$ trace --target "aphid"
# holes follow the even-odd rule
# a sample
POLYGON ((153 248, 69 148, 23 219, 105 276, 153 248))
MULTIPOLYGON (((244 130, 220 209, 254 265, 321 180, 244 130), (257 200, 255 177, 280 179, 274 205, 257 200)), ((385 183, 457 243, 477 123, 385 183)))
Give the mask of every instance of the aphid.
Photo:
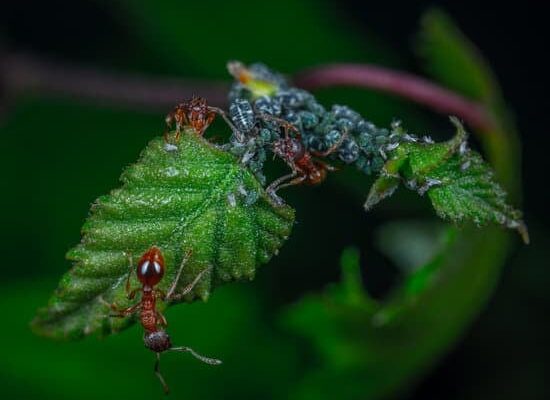
POLYGON ((467 160, 461 164, 460 168, 462 171, 466 171, 471 165, 471 160, 467 160))
POLYGON ((170 130, 175 122, 176 133, 175 140, 178 141, 183 127, 190 127, 198 135, 202 136, 204 132, 213 121, 216 115, 220 115, 234 132, 238 133, 238 131, 227 116, 223 110, 217 107, 209 106, 204 98, 194 96, 192 99, 179 104, 167 115, 165 121, 170 130))
POLYGON ((435 186, 441 185, 443 183, 441 180, 437 179, 430 178, 426 178, 426 179, 422 186, 421 186, 417 188, 417 192, 422 196, 430 189, 435 186))
POLYGON ((359 156, 360 151, 359 147, 355 141, 349 138, 343 142, 338 151, 338 156, 345 164, 350 164, 357 160, 359 156))
POLYGON ((169 390, 160 372, 159 366, 161 353, 168 351, 188 352, 201 361, 211 365, 218 365, 222 363, 220 360, 204 357, 188 347, 173 347, 169 336, 164 329, 167 325, 166 319, 156 307, 157 299, 167 302, 177 301, 190 292, 208 270, 201 271, 190 284, 185 287, 181 292, 175 293, 176 288, 184 266, 192 252, 188 252, 183 259, 176 276, 167 293, 154 287, 161 281, 164 274, 164 258, 159 248, 154 246, 143 254, 138 263, 135 270, 136 275, 142 286, 131 290, 130 281, 133 269, 133 264, 130 257, 130 269, 126 283, 126 293, 129 300, 134 299, 137 293, 141 291, 141 299, 135 304, 129 307, 120 309, 116 304, 107 304, 113 312, 112 317, 126 317, 137 313, 145 333, 143 338, 145 347, 156 353, 156 360, 154 371, 161 383, 166 394, 169 390))
POLYGON ((245 88, 247 93, 254 99, 263 96, 272 96, 279 88, 279 87, 283 82, 283 80, 264 66, 260 64, 256 64, 249 67, 238 61, 230 61, 227 65, 228 72, 235 78, 238 83, 240 88, 245 88))
POLYGON ((254 78, 252 72, 241 62, 236 60, 232 60, 227 63, 227 69, 230 75, 231 75, 238 81, 242 84, 246 84, 254 78))
POLYGON ((236 99, 230 104, 229 113, 230 117, 236 128, 241 132, 245 134, 250 132, 255 126, 255 116, 251 105, 249 101, 245 99, 236 99))
POLYGON ((435 143, 433 139, 429 136, 425 135, 422 137, 422 141, 427 144, 433 144, 435 143))
POLYGON ((255 112, 262 114, 268 114, 276 116, 280 115, 282 111, 281 103, 270 97, 266 96, 261 96, 254 101, 253 107, 255 112))
POLYGON ((459 154, 462 155, 466 154, 466 153, 468 150, 468 144, 465 140, 461 142, 459 148, 459 154))
POLYGON ((326 177, 327 171, 335 171, 333 167, 319 160, 313 158, 313 156, 320 157, 325 157, 335 152, 339 147, 347 135, 343 134, 339 141, 332 146, 327 150, 323 152, 307 151, 302 141, 299 131, 293 125, 289 124, 285 127, 285 137, 278 140, 273 143, 273 152, 285 161, 292 171, 290 174, 280 177, 271 183, 266 190, 278 204, 283 201, 276 195, 276 191, 284 187, 301 184, 315 185, 321 183, 326 177), (296 133, 296 137, 290 137, 288 130, 294 130, 296 133))

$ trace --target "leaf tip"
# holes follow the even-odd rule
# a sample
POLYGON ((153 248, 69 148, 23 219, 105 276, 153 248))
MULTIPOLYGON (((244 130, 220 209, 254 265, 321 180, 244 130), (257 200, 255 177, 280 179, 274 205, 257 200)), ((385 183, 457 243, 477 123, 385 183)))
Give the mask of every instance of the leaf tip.
POLYGON ((386 198, 391 196, 399 186, 399 179, 393 176, 387 176, 381 175, 374 184, 371 189, 364 204, 364 209, 368 212, 378 203, 386 198))
POLYGON ((530 237, 529 235, 528 228, 524 221, 519 221, 517 226, 516 229, 520 235, 524 244, 526 245, 530 244, 530 237))

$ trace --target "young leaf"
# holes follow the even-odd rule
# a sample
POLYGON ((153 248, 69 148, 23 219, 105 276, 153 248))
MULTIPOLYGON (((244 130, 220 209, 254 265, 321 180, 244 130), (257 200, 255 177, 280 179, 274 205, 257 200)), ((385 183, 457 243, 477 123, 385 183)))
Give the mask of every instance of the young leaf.
POLYGON ((445 11, 435 8, 431 8, 423 16, 421 22, 421 30, 416 41, 416 48, 423 61, 427 72, 451 89, 463 94, 470 98, 476 99, 484 102, 491 101, 500 96, 500 90, 490 66, 478 49, 464 34, 445 11))
MULTIPOLYGON (((374 300, 362 286, 361 268, 356 257, 342 257, 343 281, 332 285, 321 293, 305 296, 282 315, 282 325, 305 339, 312 346, 308 350, 314 353, 316 362, 304 372, 293 391, 300 398, 330 399, 335 398, 358 399, 383 399, 395 397, 395 393, 408 387, 433 366, 435 360, 449 350, 449 346, 461 333, 487 299, 488 293, 493 287, 504 255, 503 248, 508 242, 504 232, 489 227, 490 240, 484 240, 488 233, 475 229, 457 230, 450 226, 442 247, 429 261, 404 278, 402 282, 382 300, 374 300)), ((365 279, 369 279, 369 257, 364 262, 365 279)))
POLYGON ((472 221, 480 227, 491 223, 518 230, 525 242, 529 241, 527 230, 521 218, 521 212, 510 206, 506 201, 506 194, 494 179, 492 170, 482 159, 480 155, 467 147, 467 135, 461 123, 455 118, 450 118, 457 130, 455 137, 446 143, 432 143, 412 142, 402 144, 395 152, 392 159, 386 163, 379 178, 375 182, 364 205, 367 210, 379 201, 393 193, 396 187, 395 176, 399 176, 409 188, 416 190, 421 195, 427 193, 438 215, 442 218, 457 223, 472 221))
MULTIPOLYGON (((177 146, 166 145, 162 138, 155 138, 143 152, 139 161, 127 169, 122 176, 123 186, 100 198, 92 205, 91 214, 82 230, 82 242, 69 252, 66 257, 74 262, 73 268, 63 277, 48 306, 39 312, 33 323, 35 331, 48 336, 62 338, 75 338, 101 330, 104 334, 123 329, 132 321, 108 318, 109 309, 104 302, 115 302, 121 306, 129 304, 125 294, 124 284, 130 268, 129 255, 135 259, 152 245, 160 246, 165 257, 167 272, 158 287, 165 290, 170 286, 186 252, 193 251, 185 267, 178 288, 186 285, 203 270, 211 268, 185 300, 207 299, 213 288, 222 283, 235 280, 252 279, 259 264, 267 262, 278 250, 291 231, 295 212, 288 206, 274 207, 258 181, 230 155, 193 134, 184 134, 177 146)), ((138 285, 133 274, 131 284, 138 285)))

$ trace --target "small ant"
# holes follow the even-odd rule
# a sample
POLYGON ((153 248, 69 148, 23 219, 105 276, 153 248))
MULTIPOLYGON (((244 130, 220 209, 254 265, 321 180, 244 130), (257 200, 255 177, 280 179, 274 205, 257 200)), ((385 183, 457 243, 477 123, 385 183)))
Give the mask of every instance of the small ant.
POLYGON ((160 354, 166 351, 188 352, 201 361, 211 365, 218 365, 222 363, 220 360, 204 357, 188 347, 173 347, 169 336, 164 329, 167 325, 167 321, 163 314, 156 309, 156 300, 160 299, 166 302, 170 302, 178 300, 189 293, 209 269, 202 270, 190 284, 185 287, 180 293, 174 293, 185 263, 189 260, 191 252, 187 253, 183 259, 179 270, 167 293, 154 287, 160 282, 164 274, 164 258, 159 247, 153 246, 142 255, 135 270, 138 279, 142 286, 131 290, 130 279, 133 271, 132 260, 130 256, 130 269, 126 282, 126 293, 129 300, 134 299, 137 293, 141 291, 141 300, 128 308, 120 308, 116 305, 102 301, 114 312, 110 317, 126 317, 139 312, 140 321, 145 331, 143 339, 146 347, 156 353, 156 360, 154 371, 161 383, 165 393, 169 394, 169 389, 162 376, 159 369, 160 359, 160 354))
MULTIPOLYGON (((213 121, 217 114, 221 116, 234 132, 238 131, 222 109, 208 105, 206 99, 201 97, 193 96, 191 100, 185 101, 177 105, 166 117, 165 121, 170 130, 175 122, 176 130, 175 140, 179 141, 181 133, 183 127, 190 127, 197 135, 202 136, 204 132, 213 121)), ((164 138, 167 139, 167 133, 164 138)))
POLYGON ((285 137, 278 140, 273 143, 273 152, 277 155, 281 157, 292 170, 292 173, 282 176, 271 183, 266 190, 277 203, 282 203, 282 201, 276 194, 277 190, 286 187, 299 184, 316 185, 322 182, 326 177, 327 171, 335 171, 335 168, 319 160, 314 159, 313 156, 318 157, 326 157, 336 151, 342 143, 347 134, 342 135, 340 139, 328 149, 324 152, 308 151, 303 144, 300 132, 292 124, 288 123, 284 126, 285 130, 285 137), (294 137, 290 137, 289 130, 293 130, 297 135, 294 137))

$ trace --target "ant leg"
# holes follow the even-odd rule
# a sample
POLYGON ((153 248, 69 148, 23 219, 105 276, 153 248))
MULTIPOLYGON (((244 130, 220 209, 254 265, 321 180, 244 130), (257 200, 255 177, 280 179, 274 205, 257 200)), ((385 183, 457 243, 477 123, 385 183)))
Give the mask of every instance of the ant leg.
POLYGON ((220 108, 211 106, 209 106, 208 109, 213 112, 221 116, 233 132, 239 142, 244 142, 245 137, 243 133, 239 131, 236 127, 232 122, 225 111, 220 108))
MULTIPOLYGON (((130 307, 121 309, 114 303, 109 303, 104 300, 102 296, 100 296, 99 301, 110 308, 113 311, 117 313, 117 315, 111 315, 112 316, 124 317, 134 312, 135 310, 135 306, 138 306, 140 303, 130 307), (118 315, 118 314, 122 313, 122 315, 118 315)), ((136 288, 131 290, 130 280, 133 269, 133 263, 131 253, 128 256, 130 266, 125 286, 126 295, 129 300, 133 300, 136 296, 137 292, 141 290, 141 288, 136 288)))
POLYGON ((186 114, 183 110, 180 111, 182 111, 176 118, 176 131, 174 139, 176 143, 178 143, 180 139, 181 136, 182 126, 190 126, 189 121, 186 114))
MULTIPOLYGON (((169 132, 172 128, 175 117, 174 112, 172 111, 168 113, 165 118, 165 122, 168 129, 169 132)), ((166 135, 169 133, 167 132, 164 134, 166 135)))
POLYGON ((112 317, 124 318, 125 317, 133 314, 140 308, 141 304, 140 302, 137 303, 129 307, 121 309, 116 306, 113 302, 110 306, 111 310, 115 313, 109 315, 112 317))
POLYGON ((303 176, 299 176, 289 182, 280 185, 275 189, 278 190, 287 187, 300 184, 307 178, 307 175, 301 175, 303 176))
POLYGON ((138 292, 142 289, 140 288, 136 288, 127 293, 127 297, 129 300, 133 300, 138 292))
POLYGON ((160 371, 160 353, 156 352, 156 360, 154 368, 154 371, 156 375, 160 381, 163 387, 164 393, 168 395, 170 391, 160 371))
POLYGON ((155 289, 154 291, 154 295, 155 297, 160 299, 163 300, 166 298, 166 294, 163 290, 159 289, 155 289))
POLYGON ((188 250, 190 251, 187 251, 183 258, 181 262, 180 267, 173 282, 172 283, 167 293, 164 297, 165 299, 169 299, 173 294, 176 288, 178 282, 181 276, 181 274, 183 270, 183 268, 188 261, 192 254, 192 250, 188 250))
POLYGON ((320 166, 328 171, 336 171, 339 169, 331 165, 319 160, 315 160, 316 163, 320 165, 320 166))
POLYGON ((198 273, 194 280, 183 289, 180 293, 176 294, 171 294, 167 295, 167 300, 172 301, 176 301, 180 299, 191 291, 199 281, 205 273, 211 270, 211 266, 198 273))
POLYGON ((194 356, 194 357, 203 362, 207 364, 214 365, 218 365, 222 364, 222 361, 218 359, 210 358, 201 355, 196 352, 192 349, 188 347, 183 346, 181 347, 173 347, 167 350, 170 350, 168 351, 188 352, 194 356))
POLYGON ((132 273, 134 270, 133 262, 133 258, 131 253, 128 253, 129 267, 128 275, 126 281, 125 289, 126 293, 128 299, 131 300, 135 298, 136 294, 142 288, 136 288, 132 290, 130 281, 132 273))
POLYGON ((194 287, 206 272, 207 272, 212 268, 207 268, 200 272, 191 283, 186 286, 183 291, 177 294, 174 294, 176 288, 182 273, 184 267, 193 252, 190 249, 185 255, 181 262, 180 267, 176 276, 173 282, 166 295, 163 296, 164 299, 169 301, 178 300, 189 293, 194 287))
POLYGON ((117 314, 110 314, 111 317, 124 317, 133 313, 137 311, 138 307, 142 304, 139 302, 129 307, 125 308, 121 308, 114 303, 110 303, 105 300, 104 300, 102 296, 98 296, 98 299, 100 303, 109 308, 114 312, 117 314))
MULTIPOLYGON (((133 264, 133 258, 131 253, 127 253, 127 255, 129 263, 129 269, 126 281, 125 289, 128 299, 131 299, 130 296, 136 290, 131 291, 131 286, 130 281, 133 269, 134 269, 133 264)), ((135 292, 132 297, 135 296, 135 292)))
MULTIPOLYGON (((266 191, 268 194, 277 205, 281 205, 284 203, 283 199, 276 194, 277 190, 278 190, 282 187, 289 186, 283 182, 294 179, 298 174, 297 170, 292 172, 292 173, 281 177, 272 182, 266 189, 266 191)), ((301 180, 305 179, 305 177, 301 180)))
POLYGON ((211 124, 214 120, 216 116, 215 112, 212 112, 208 113, 205 123, 200 133, 198 134, 201 136, 203 136, 204 132, 211 124))
POLYGON ((283 183, 298 176, 298 171, 294 170, 291 174, 281 176, 281 177, 276 179, 272 182, 268 186, 265 191, 270 194, 270 195, 276 199, 280 200, 276 194, 277 190, 279 190, 279 189, 283 183))
POLYGON ((296 177, 299 174, 295 171, 294 170, 291 174, 285 175, 276 179, 266 188, 266 192, 271 194, 275 194, 275 193, 283 182, 287 181, 296 177))
POLYGON ((283 119, 278 117, 273 116, 269 114, 264 113, 260 113, 259 116, 261 119, 278 123, 280 126, 284 128, 285 134, 285 138, 288 139, 289 137, 289 130, 291 130, 295 132, 298 139, 301 139, 301 135, 299 129, 294 126, 294 125, 283 119))
POLYGON ((163 326, 163 327, 167 327, 168 325, 168 323, 165 317, 161 312, 157 311, 156 313, 157 319, 157 324, 163 326))
POLYGON ((309 152, 313 155, 317 157, 325 157, 331 154, 337 150, 343 142, 347 136, 347 132, 345 132, 336 143, 335 143, 328 149, 323 152, 311 151, 309 152))

